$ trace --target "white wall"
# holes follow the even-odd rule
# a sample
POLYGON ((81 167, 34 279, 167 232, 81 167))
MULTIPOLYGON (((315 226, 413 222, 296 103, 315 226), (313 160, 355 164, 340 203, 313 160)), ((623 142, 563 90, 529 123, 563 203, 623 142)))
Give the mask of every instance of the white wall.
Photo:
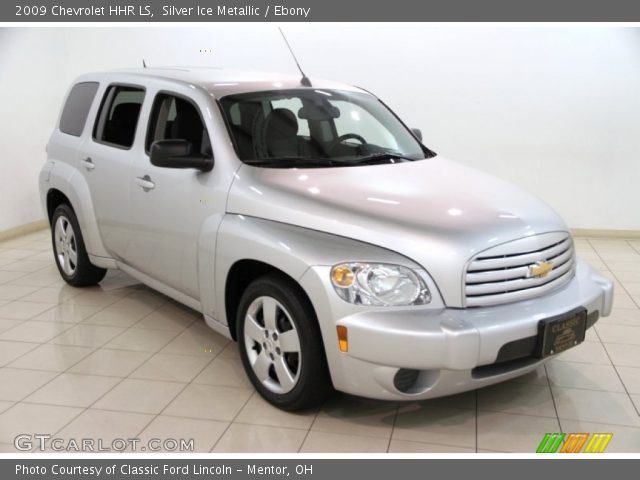
MULTIPOLYGON (((411 125, 422 128, 426 144, 443 155, 496 174, 534 191, 554 206, 574 228, 640 230, 640 29, 576 27, 572 28, 458 27, 314 24, 283 26, 308 75, 335 79, 363 86, 379 95, 411 125)), ((192 28, 78 28, 0 29, 0 203, 0 231, 42 218, 37 191, 37 174, 45 156, 44 147, 55 121, 65 91, 75 76, 90 71, 140 65, 143 57, 149 65, 208 65, 276 71, 294 71, 293 64, 274 25, 215 26, 192 28), (199 49, 212 49, 212 53, 201 53, 199 49)))

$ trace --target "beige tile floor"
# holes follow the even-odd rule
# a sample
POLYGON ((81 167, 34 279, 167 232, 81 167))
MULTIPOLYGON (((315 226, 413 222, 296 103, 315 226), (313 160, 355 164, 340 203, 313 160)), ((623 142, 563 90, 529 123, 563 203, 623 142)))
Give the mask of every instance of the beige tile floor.
POLYGON ((12 439, 19 433, 47 433, 62 438, 101 438, 108 442, 115 438, 193 438, 198 452, 474 452, 478 451, 533 452, 544 433, 556 431, 614 432, 609 452, 640 452, 640 240, 575 239, 579 254, 616 283, 614 312, 589 331, 586 342, 524 378, 453 397, 400 405, 337 395, 319 410, 292 415, 270 407, 256 394, 245 377, 234 344, 206 328, 200 316, 154 292, 121 273, 111 271, 98 288, 76 289, 64 285, 53 264, 48 232, 44 231, 0 243, 0 452, 13 452, 12 439))

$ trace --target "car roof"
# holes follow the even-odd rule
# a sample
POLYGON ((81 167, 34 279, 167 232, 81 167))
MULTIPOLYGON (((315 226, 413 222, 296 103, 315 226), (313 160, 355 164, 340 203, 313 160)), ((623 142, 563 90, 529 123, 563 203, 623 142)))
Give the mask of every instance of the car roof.
POLYGON ((253 71, 245 71, 208 67, 166 67, 149 68, 123 69, 106 72, 111 75, 120 73, 129 76, 151 77, 165 79, 198 86, 207 90, 217 98, 232 94, 284 89, 311 88, 330 89, 365 92, 357 87, 342 83, 310 77, 312 87, 305 87, 301 85, 301 74, 296 75, 253 71))

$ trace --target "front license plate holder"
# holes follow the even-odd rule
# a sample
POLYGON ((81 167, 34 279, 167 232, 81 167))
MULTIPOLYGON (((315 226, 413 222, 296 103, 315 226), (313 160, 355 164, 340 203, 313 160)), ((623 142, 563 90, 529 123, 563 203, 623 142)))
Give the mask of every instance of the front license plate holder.
POLYGON ((536 353, 536 357, 543 358, 560 353, 583 342, 585 338, 586 332, 587 311, 583 308, 578 308, 560 315, 541 320, 538 324, 538 337, 536 353))

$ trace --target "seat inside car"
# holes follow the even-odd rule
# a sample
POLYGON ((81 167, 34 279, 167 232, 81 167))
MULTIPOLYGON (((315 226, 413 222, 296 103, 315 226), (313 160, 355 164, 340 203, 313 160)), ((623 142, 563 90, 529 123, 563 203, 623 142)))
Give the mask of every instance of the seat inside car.
POLYGON ((136 126, 141 106, 139 103, 127 102, 129 103, 121 103, 115 106, 112 113, 111 118, 107 123, 105 127, 105 131, 104 140, 119 145, 128 146, 132 146, 136 126))
POLYGON ((296 157, 303 156, 308 149, 308 147, 302 138, 298 136, 298 122, 296 116, 291 110, 284 108, 276 108, 269 113, 265 120, 265 142, 269 156, 273 158, 286 157, 296 157))
POLYGON ((209 140, 200 116, 195 107, 190 103, 180 99, 176 99, 176 116, 171 125, 171 130, 169 138, 176 139, 183 139, 189 141, 193 146, 194 152, 208 154, 210 150, 209 140))

